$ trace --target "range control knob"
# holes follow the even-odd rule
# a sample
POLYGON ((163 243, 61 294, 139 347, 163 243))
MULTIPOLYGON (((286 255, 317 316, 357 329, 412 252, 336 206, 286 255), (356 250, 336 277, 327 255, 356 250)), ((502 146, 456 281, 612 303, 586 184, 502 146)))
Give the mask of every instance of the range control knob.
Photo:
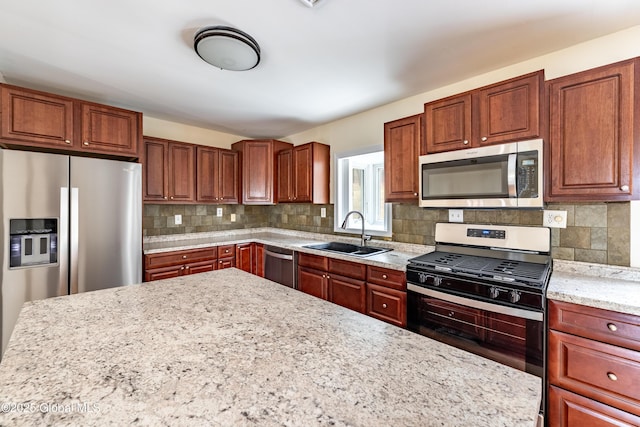
POLYGON ((430 276, 424 273, 420 273, 419 272, 418 277, 420 283, 423 283, 427 282, 427 281, 430 276))
POLYGON ((509 292, 509 299, 511 303, 516 303, 520 300, 521 296, 521 292, 516 290, 513 290, 509 292))
POLYGON ((498 297, 500 293, 500 289, 496 287, 491 287, 489 290, 489 294, 490 298, 494 299, 498 297))
POLYGON ((439 277, 437 276, 433 278, 433 282, 434 286, 440 286, 442 283, 442 277, 439 277))

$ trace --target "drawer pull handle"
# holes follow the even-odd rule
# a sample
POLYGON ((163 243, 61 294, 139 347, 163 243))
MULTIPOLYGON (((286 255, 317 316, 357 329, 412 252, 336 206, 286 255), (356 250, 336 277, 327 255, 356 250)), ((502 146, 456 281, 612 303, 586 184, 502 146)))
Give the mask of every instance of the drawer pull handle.
POLYGON ((385 274, 383 274, 382 277, 383 279, 387 279, 389 277, 385 274))
POLYGON ((452 312, 449 312, 448 316, 451 317, 455 316, 454 315, 454 312, 450 311, 452 312))
POLYGON ((618 329, 616 325, 612 323, 608 323, 607 326, 609 330, 614 332, 618 329))
POLYGON ((387 304, 385 303, 383 303, 382 306, 382 308, 386 309, 387 308, 387 304))
POLYGON ((618 378, 616 374, 608 371, 607 376, 611 381, 617 381, 618 378))

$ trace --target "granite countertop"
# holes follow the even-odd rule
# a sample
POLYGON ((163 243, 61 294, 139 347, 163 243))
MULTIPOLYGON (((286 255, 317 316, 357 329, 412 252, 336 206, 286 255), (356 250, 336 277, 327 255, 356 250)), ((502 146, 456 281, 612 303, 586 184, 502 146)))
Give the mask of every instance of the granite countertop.
POLYGON ((0 366, 0 425, 221 425, 308 425, 363 426, 384 425, 534 427, 541 394, 541 379, 236 269, 228 269, 195 275, 26 303, 0 366))
POLYGON ((553 272, 547 290, 547 299, 567 302, 629 314, 640 315, 640 269, 634 268, 603 265, 578 262, 555 260, 553 272))
POLYGON ((221 232, 195 233, 178 235, 146 237, 143 244, 143 253, 147 255, 178 250, 193 249, 232 244, 254 242, 275 246, 300 252, 324 256, 372 265, 391 269, 404 271, 409 259, 433 251, 435 247, 429 246, 377 240, 368 242, 367 246, 373 246, 393 249, 392 251, 365 257, 357 257, 303 247, 306 245, 334 241, 359 244, 360 239, 353 238, 336 235, 330 235, 272 228, 258 228, 256 229, 244 229, 221 232))

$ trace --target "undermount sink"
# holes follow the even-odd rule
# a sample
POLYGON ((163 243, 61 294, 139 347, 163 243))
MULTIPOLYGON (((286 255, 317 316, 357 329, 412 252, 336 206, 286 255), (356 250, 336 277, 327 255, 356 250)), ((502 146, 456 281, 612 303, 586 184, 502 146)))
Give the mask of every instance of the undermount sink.
POLYGON ((353 244, 338 242, 329 242, 326 243, 315 244, 303 246, 307 248, 326 251, 361 257, 365 257, 393 250, 392 249, 368 246, 360 246, 353 244))

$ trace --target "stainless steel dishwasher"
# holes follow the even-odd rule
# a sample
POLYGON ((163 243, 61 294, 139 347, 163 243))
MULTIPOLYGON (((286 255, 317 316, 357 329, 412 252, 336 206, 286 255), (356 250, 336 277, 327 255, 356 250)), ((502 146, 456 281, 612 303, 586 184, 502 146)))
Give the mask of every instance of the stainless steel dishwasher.
POLYGON ((274 246, 265 246, 264 253, 264 270, 265 278, 281 284, 296 289, 296 253, 292 250, 282 248, 274 246))

